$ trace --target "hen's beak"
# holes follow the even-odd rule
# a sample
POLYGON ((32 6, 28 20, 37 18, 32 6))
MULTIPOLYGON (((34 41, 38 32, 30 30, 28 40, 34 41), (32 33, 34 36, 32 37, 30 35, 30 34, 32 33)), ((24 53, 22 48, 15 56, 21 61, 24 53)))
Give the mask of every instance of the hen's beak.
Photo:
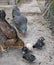
POLYGON ((26 37, 26 32, 25 33, 24 31, 23 36, 26 37))

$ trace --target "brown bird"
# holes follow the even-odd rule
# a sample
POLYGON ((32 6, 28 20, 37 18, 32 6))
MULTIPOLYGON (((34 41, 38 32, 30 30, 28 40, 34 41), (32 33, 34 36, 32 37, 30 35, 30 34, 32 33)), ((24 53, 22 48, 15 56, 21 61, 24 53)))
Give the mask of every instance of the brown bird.
POLYGON ((19 47, 23 48, 21 47, 24 47, 24 43, 19 37, 18 39, 15 43, 15 40, 11 39, 12 40, 7 40, 5 44, 3 46, 4 49, 6 49, 12 46, 18 48, 19 47))
POLYGON ((2 51, 7 51, 4 49, 6 49, 11 46, 22 46, 23 47, 24 46, 24 42, 17 36, 17 33, 15 29, 7 22, 5 18, 6 14, 4 10, 0 10, 0 47, 2 51))

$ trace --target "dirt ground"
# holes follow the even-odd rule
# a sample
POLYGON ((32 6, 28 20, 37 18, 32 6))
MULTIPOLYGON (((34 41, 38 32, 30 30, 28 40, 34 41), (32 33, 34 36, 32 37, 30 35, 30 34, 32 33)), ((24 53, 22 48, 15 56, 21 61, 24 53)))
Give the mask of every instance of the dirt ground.
MULTIPOLYGON (((37 14, 26 14, 26 16, 28 20, 27 28, 28 26, 27 36, 25 38, 21 35, 18 33, 19 37, 25 42, 25 45, 28 43, 32 45, 36 43, 37 39, 41 36, 43 36, 45 39, 45 45, 42 50, 34 49, 32 49, 32 55, 33 53, 36 57, 36 60, 35 61, 37 62, 33 63, 29 63, 22 58, 22 54, 21 49, 17 48, 19 49, 13 48, 9 48, 7 53, 2 53, 4 54, 0 53, 0 65, 54 65, 54 38, 51 34, 51 32, 49 28, 48 27, 47 21, 45 21, 43 17, 41 15, 37 14)), ((11 17, 8 13, 7 18, 9 17, 11 20, 11 17)), ((8 11, 6 13, 10 12, 12 11, 8 11)), ((11 23, 9 19, 8 21, 11 23)), ((20 6, 19 8, 21 9, 20 6)), ((26 9, 26 6, 25 7, 26 9)), ((23 7, 22 6, 22 8, 23 8, 23 7)))

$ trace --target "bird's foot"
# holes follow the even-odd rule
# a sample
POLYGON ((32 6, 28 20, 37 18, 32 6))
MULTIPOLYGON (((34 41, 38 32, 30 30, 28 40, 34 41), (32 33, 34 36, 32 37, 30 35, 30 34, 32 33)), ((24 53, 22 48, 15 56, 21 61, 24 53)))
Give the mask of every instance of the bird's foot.
POLYGON ((2 50, 3 53, 7 53, 7 50, 5 49, 2 50))
POLYGON ((1 51, 6 53, 7 51, 7 49, 4 49, 1 45, 0 48, 1 46, 1 51))

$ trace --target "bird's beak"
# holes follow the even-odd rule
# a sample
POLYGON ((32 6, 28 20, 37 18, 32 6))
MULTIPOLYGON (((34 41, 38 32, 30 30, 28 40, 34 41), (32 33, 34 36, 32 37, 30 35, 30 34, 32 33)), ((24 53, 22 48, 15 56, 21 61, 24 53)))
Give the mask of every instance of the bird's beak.
POLYGON ((26 37, 26 32, 25 33, 24 31, 23 36, 26 37))

